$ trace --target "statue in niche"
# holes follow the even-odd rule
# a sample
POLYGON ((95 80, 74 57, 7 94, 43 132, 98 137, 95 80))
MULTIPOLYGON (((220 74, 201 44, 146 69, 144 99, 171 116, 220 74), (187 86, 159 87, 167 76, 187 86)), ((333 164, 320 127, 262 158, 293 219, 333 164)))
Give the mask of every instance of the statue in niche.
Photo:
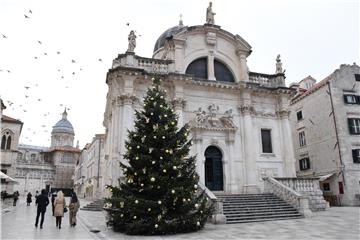
POLYGON ((131 30, 129 35, 128 36, 128 48, 127 52, 134 52, 134 50, 136 46, 136 36, 133 30, 131 30))
POLYGON ((209 24, 215 24, 214 21, 214 17, 216 13, 215 14, 212 10, 212 2, 209 2, 209 5, 207 9, 206 16, 206 23, 209 24))
POLYGON ((280 54, 278 54, 276 60, 276 74, 281 73, 283 73, 282 67, 282 63, 280 58, 280 54))

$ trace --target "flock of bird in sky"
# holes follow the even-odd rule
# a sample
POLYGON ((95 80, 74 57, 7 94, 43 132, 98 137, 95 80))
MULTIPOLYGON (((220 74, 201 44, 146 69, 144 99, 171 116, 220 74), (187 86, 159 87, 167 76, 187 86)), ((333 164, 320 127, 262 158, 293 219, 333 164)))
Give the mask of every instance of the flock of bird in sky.
MULTIPOLYGON (((22 116, 20 120, 26 124, 26 118, 24 114, 28 113, 27 117, 31 117, 32 108, 29 105, 30 102, 39 104, 44 101, 48 102, 49 99, 43 98, 34 92, 42 92, 34 90, 41 88, 41 84, 34 81, 22 86, 23 90, 16 89, 16 91, 23 91, 24 101, 20 99, 3 99, 0 95, 6 107, 18 113, 21 112, 22 116)), ((54 123, 47 121, 46 117, 50 116, 52 114, 59 116, 59 107, 68 111, 70 110, 69 103, 65 104, 64 102, 57 102, 58 106, 52 106, 51 109, 44 109, 42 118, 44 123, 39 123, 39 126, 27 126, 22 130, 20 142, 25 142, 36 145, 36 142, 32 142, 33 135, 47 133, 48 137, 50 137, 49 131, 54 123)), ((64 88, 62 89, 67 89, 71 88, 71 82, 64 81, 68 79, 72 80, 76 77, 79 76, 84 69, 81 65, 81 58, 73 58, 71 59, 63 59, 65 64, 71 64, 71 72, 64 70, 60 67, 57 70, 58 79, 63 81, 60 81, 64 88)), ((33 59, 33 61, 37 61, 50 55, 61 57, 63 51, 58 49, 50 49, 46 46, 46 42, 39 38, 34 44, 34 49, 36 46, 43 50, 34 56, 27 56, 33 59), (48 49, 45 51, 42 49, 48 49)), ((13 69, 11 67, 0 66, 0 78, 6 79, 6 74, 11 74, 17 70, 15 66, 13 69), (5 78, 1 77, 3 74, 5 78)), ((23 14, 24 21, 30 21, 34 15, 33 11, 30 9, 23 14)), ((1 33, 2 39, 4 41, 11 41, 12 36, 5 33, 1 33)), ((103 63, 103 59, 94 57, 94 62, 103 63)), ((61 90, 60 86, 56 86, 57 91, 61 90)), ((126 27, 130 27, 130 23, 126 23, 126 27)), ((4 115, 9 115, 5 110, 4 115)), ((46 92, 46 88, 41 90, 46 92)), ((19 116, 13 116, 9 116, 17 118, 19 116)), ((47 139, 48 143, 51 140, 47 139)))

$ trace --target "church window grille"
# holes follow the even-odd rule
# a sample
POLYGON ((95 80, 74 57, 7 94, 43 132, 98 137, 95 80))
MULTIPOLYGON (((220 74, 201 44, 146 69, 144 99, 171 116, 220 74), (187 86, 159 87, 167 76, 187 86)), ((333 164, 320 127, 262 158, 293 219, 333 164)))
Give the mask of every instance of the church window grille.
POLYGON ((190 74, 195 76, 195 78, 206 79, 208 79, 208 73, 207 62, 207 58, 205 57, 206 58, 201 58, 197 59, 190 63, 186 70, 186 74, 190 74))
POLYGON ((12 135, 10 131, 7 131, 3 133, 1 140, 1 149, 5 150, 9 150, 11 147, 12 136, 10 135, 12 135))
POLYGON ((348 94, 344 95, 344 102, 347 104, 360 104, 360 96, 353 95, 349 95, 348 94))
POLYGON ((274 152, 272 150, 271 131, 270 129, 261 129, 262 148, 262 152, 265 153, 270 153, 274 152))
POLYGON ((355 74, 355 79, 356 81, 360 81, 360 74, 355 74))
POLYGON ((5 149, 6 143, 6 136, 4 135, 2 136, 1 145, 1 149, 5 149))
POLYGON ((215 77, 217 81, 234 82, 234 78, 233 75, 227 67, 226 65, 221 62, 220 62, 215 59, 214 62, 215 77))

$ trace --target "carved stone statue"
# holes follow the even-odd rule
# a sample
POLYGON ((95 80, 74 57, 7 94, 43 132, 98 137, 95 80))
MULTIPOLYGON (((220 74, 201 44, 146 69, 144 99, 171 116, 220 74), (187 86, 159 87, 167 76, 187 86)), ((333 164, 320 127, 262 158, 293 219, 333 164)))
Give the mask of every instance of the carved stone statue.
POLYGON ((209 2, 209 5, 207 9, 206 16, 206 23, 209 24, 215 24, 214 19, 214 17, 216 13, 215 14, 212 10, 212 2, 209 2))
POLYGON ((283 73, 281 59, 280 60, 280 55, 281 54, 277 55, 276 62, 276 74, 281 73, 283 73))
POLYGON ((128 36, 128 48, 127 52, 134 52, 134 50, 136 46, 136 36, 133 30, 131 30, 129 35, 128 36))
POLYGON ((215 104, 211 104, 208 108, 209 110, 209 114, 211 118, 212 118, 216 117, 216 113, 217 114, 219 110, 219 106, 215 106, 215 104))
POLYGON ((201 107, 196 111, 195 110, 196 115, 195 120, 197 123, 202 123, 206 121, 208 117, 208 116, 205 111, 203 111, 201 107))

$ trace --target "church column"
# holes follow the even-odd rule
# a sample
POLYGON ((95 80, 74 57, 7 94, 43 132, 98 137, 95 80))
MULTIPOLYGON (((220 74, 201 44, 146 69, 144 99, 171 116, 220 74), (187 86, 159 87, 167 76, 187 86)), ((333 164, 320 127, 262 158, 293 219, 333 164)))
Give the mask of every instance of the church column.
POLYGON ((277 113, 278 117, 280 117, 281 130, 283 146, 282 145, 283 153, 283 165, 284 177, 296 177, 294 150, 293 148, 292 141, 290 123, 289 116, 290 112, 287 107, 287 104, 288 100, 286 96, 282 96, 279 105, 280 105, 280 109, 277 113))
POLYGON ((257 144, 254 143, 254 137, 253 139, 254 131, 251 114, 252 108, 250 104, 250 100, 248 102, 239 107, 242 114, 244 127, 243 129, 244 133, 244 140, 245 162, 245 171, 246 181, 244 185, 244 193, 259 193, 259 188, 257 184, 257 180, 256 178, 257 174, 256 157, 254 152, 254 148, 257 144))
POLYGON ((208 80, 211 80, 216 81, 214 67, 214 51, 212 50, 210 50, 208 56, 208 60, 207 64, 208 70, 208 80))
POLYGON ((205 164, 204 153, 202 149, 202 145, 203 141, 201 134, 201 130, 197 129, 193 129, 193 144, 195 145, 196 153, 197 153, 196 170, 199 176, 199 181, 205 185, 205 164))
POLYGON ((248 81, 249 79, 248 69, 247 65, 247 61, 246 59, 247 53, 240 49, 239 48, 236 52, 239 58, 240 66, 239 71, 239 80, 242 81, 248 81))
POLYGON ((236 176, 236 171, 237 169, 233 166, 235 165, 234 158, 235 158, 234 153, 234 139, 235 135, 234 132, 230 131, 232 132, 229 131, 227 136, 226 143, 228 147, 228 159, 226 160, 228 164, 227 168, 227 172, 230 173, 226 176, 227 178, 227 185, 228 185, 224 190, 231 193, 235 193, 237 191, 236 176))

